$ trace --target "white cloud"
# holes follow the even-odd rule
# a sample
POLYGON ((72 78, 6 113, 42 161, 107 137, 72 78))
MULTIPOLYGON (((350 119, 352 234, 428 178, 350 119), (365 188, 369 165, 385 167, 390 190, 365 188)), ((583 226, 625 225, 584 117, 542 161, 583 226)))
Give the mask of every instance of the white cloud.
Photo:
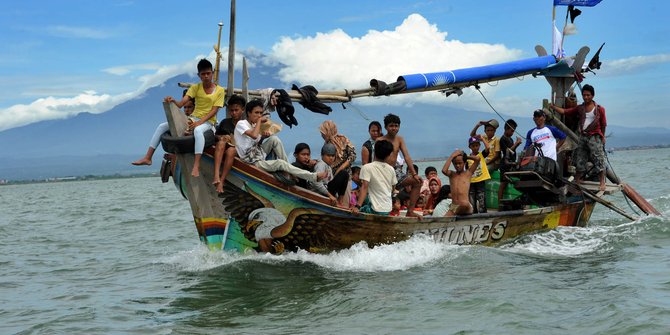
POLYGON ((93 91, 88 91, 74 97, 68 98, 57 98, 51 97, 39 99, 29 104, 23 104, 15 105, 0 111, 0 131, 35 122, 44 120, 57 119, 62 119, 76 115, 82 112, 101 113, 108 110, 120 102, 128 99, 129 94, 113 96, 102 94, 98 94, 93 91))
POLYGON ((640 70, 651 68, 658 65, 670 62, 670 54, 664 53, 666 54, 661 54, 642 56, 636 56, 620 59, 609 61, 605 61, 601 68, 602 69, 596 72, 605 76, 624 75, 636 72, 640 70))
POLYGON ((153 63, 147 64, 141 64, 127 65, 108 68, 102 70, 102 71, 110 74, 122 76, 127 74, 133 71, 142 70, 157 70, 161 67, 157 64, 153 63))
POLYGON ((81 27, 61 25, 54 25, 45 27, 45 32, 50 35, 58 37, 75 38, 101 39, 105 39, 110 37, 113 35, 111 33, 100 30, 87 27, 81 27))
MULTIPOLYGON (((44 120, 63 119, 75 116, 80 113, 86 112, 96 114, 105 112, 122 103, 137 97, 150 88, 162 85, 169 79, 182 74, 191 73, 195 74, 196 65, 199 60, 205 57, 210 60, 216 59, 214 52, 206 56, 199 55, 191 60, 180 64, 161 66, 154 64, 127 65, 104 69, 103 71, 120 76, 124 76, 139 70, 155 70, 155 72, 138 77, 139 85, 135 90, 116 95, 100 94, 91 90, 87 90, 73 97, 50 97, 38 99, 28 104, 19 104, 0 110, 0 131, 26 125, 44 120)), ((242 69, 242 54, 236 54, 235 65, 237 69, 242 69)), ((225 67, 227 63, 227 50, 222 50, 224 57, 220 66, 225 67)), ((253 62, 248 62, 249 67, 253 67, 253 62)), ((222 78, 222 83, 226 78, 222 78)), ((136 85, 137 81, 132 83, 136 85)))
MULTIPOLYGON (((306 37, 283 37, 272 49, 272 57, 286 66, 279 73, 281 80, 287 83, 311 84, 319 89, 366 88, 370 79, 374 78, 391 83, 400 75, 441 71, 503 62, 518 59, 521 55, 521 51, 507 48, 501 44, 469 43, 447 39, 448 33, 441 31, 419 14, 412 14, 392 31, 381 31, 371 30, 362 37, 353 37, 339 29, 306 37)), ((362 103, 407 104, 411 100, 435 103, 444 101, 444 97, 436 93, 409 96, 403 96, 393 99, 368 99, 362 103)), ((458 104, 467 104, 467 95, 465 101, 459 100, 458 104)), ((485 91, 491 87, 483 87, 485 91)))

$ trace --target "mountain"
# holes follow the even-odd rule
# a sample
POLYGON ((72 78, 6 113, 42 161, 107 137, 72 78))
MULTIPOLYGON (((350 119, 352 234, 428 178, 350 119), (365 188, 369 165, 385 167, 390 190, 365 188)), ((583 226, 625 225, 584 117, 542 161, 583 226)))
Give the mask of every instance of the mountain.
MULTIPOLYGON (((37 179, 73 175, 125 174, 157 171, 160 164, 154 164, 151 168, 130 166, 129 162, 142 156, 145 152, 150 138, 156 126, 165 120, 161 100, 168 95, 180 97, 182 89, 177 86, 177 82, 195 82, 196 78, 183 75, 172 78, 160 86, 149 89, 142 96, 119 105, 107 112, 99 114, 83 113, 69 119, 44 121, 0 132, 0 157, 4 158, 0 169, 0 179, 16 180, 37 179)), ((394 113, 400 116, 402 121, 400 134, 404 136, 411 154, 414 158, 446 156, 456 148, 465 149, 469 132, 478 120, 500 119, 493 113, 467 111, 450 107, 447 100, 444 107, 418 103, 411 106, 369 106, 354 102, 354 105, 331 104, 333 111, 329 116, 313 113, 295 104, 299 125, 291 129, 285 126, 280 135, 288 153, 292 153, 295 144, 302 142, 310 144, 315 157, 322 143, 318 129, 321 122, 330 118, 336 122, 341 133, 345 134, 359 148, 368 137, 367 126, 371 120, 382 121, 385 114, 394 113)), ((670 144, 670 130, 665 128, 633 128, 610 125, 608 129, 608 147, 622 147, 636 145, 670 144)), ((276 79, 279 67, 261 65, 250 70, 252 87, 290 87, 276 79)), ((528 129, 533 127, 530 111, 527 118, 513 117, 519 123, 518 132, 523 138, 528 129)), ((154 161, 159 162, 163 152, 158 149, 154 161)), ((275 115, 274 121, 280 122, 275 115)))

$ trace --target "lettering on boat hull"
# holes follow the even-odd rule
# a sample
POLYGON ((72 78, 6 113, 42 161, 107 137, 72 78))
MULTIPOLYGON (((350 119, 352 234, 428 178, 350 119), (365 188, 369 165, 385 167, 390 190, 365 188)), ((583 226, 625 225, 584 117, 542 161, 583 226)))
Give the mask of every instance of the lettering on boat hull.
POLYGON ((495 241, 502 239, 504 235, 507 225, 507 221, 502 221, 494 224, 493 222, 474 224, 462 226, 439 228, 426 230, 425 233, 430 236, 437 242, 462 245, 463 244, 477 244, 486 242, 490 240, 495 241))

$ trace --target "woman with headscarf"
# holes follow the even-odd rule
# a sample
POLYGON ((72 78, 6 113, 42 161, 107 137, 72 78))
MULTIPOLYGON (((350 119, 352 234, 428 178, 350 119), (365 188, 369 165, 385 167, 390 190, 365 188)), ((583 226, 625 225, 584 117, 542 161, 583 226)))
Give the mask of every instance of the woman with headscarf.
POLYGON ((424 211, 432 211, 438 203, 437 199, 442 185, 440 179, 434 177, 429 179, 429 195, 427 199, 424 207, 424 211))
MULTIPOLYGON (((331 166, 333 170, 333 176, 343 171, 348 175, 350 181, 351 173, 351 167, 356 158, 355 148, 346 136, 339 134, 335 122, 328 120, 322 123, 319 128, 322 137, 326 143, 330 143, 335 146, 336 150, 335 160, 331 166)), ((350 202, 351 184, 348 180, 347 182, 347 188, 344 194, 338 194, 338 202, 341 204, 347 204, 350 202)))

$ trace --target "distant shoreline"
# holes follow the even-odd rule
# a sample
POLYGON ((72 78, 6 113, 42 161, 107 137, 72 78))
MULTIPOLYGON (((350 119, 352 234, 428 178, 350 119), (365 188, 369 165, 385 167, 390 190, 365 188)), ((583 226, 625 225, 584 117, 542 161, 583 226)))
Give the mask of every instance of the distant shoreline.
MULTIPOLYGON (((660 145, 646 146, 632 146, 622 147, 608 148, 608 151, 621 151, 642 150, 659 149, 670 148, 670 144, 658 144, 660 145)), ((425 158, 415 159, 414 162, 423 162, 442 161, 447 160, 448 156, 438 157, 425 158)))
MULTIPOLYGON (((53 177, 55 178, 24 180, 0 180, 0 186, 9 185, 44 183, 69 182, 79 181, 96 180, 123 179, 132 178, 136 178, 159 177, 159 173, 154 172, 152 173, 124 174, 102 175, 71 176, 53 177)), ((670 148, 670 144, 659 144, 661 145, 645 146, 634 146, 610 148, 607 150, 614 151, 648 150, 655 149, 659 149, 670 148)), ((445 156, 443 157, 432 157, 415 159, 414 162, 425 162, 444 161, 449 157, 445 156)), ((360 161, 355 163, 360 166, 360 161)))

